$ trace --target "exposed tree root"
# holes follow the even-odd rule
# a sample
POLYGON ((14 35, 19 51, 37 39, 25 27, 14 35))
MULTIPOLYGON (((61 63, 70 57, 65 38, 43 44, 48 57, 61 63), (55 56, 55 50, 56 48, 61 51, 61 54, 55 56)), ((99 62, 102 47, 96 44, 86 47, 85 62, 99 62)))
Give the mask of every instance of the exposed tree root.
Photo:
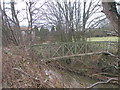
POLYGON ((118 81, 118 78, 111 78, 106 81, 101 82, 97 82, 85 88, 92 88, 97 85, 100 84, 106 84, 113 80, 118 81))

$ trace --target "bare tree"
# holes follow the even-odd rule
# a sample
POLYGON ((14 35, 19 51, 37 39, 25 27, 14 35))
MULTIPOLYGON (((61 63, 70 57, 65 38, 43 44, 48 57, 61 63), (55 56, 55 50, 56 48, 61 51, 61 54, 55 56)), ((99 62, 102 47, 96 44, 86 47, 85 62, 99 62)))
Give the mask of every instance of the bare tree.
POLYGON ((12 15, 12 19, 14 23, 14 30, 15 30, 17 35, 16 35, 18 42, 18 43, 20 46, 23 42, 22 34, 21 34, 19 20, 18 21, 17 11, 15 9, 15 2, 12 0, 11 0, 10 5, 11 3, 11 9, 12 15))
MULTIPOLYGON (((120 4, 116 3, 114 0, 111 0, 108 2, 107 0, 102 0, 102 5, 103 5, 103 11, 107 17, 110 21, 114 28, 114 27, 116 32, 118 33, 118 58, 120 58, 120 14, 118 13, 118 11, 116 7, 117 5, 120 5, 120 4)), ((118 62, 119 71, 120 71, 120 62, 118 62)), ((120 79, 118 79, 120 83, 120 79)), ((120 78, 120 77, 117 77, 120 78)), ((119 75, 120 76, 120 75, 119 75)))
POLYGON ((80 7, 80 1, 78 4, 77 1, 77 0, 76 1, 76 2, 72 3, 73 2, 63 1, 63 3, 59 1, 54 2, 56 3, 52 2, 48 2, 47 5, 49 9, 50 12, 47 12, 46 14, 48 22, 49 21, 56 26, 56 30, 62 33, 61 35, 63 36, 60 38, 64 37, 64 39, 62 40, 68 41, 72 41, 72 38, 75 38, 75 30, 78 31, 79 31, 80 27, 81 29, 80 24, 81 20, 80 7))
POLYGON ((110 0, 110 2, 105 1, 107 2, 104 1, 106 0, 103 0, 103 4, 102 2, 103 7, 103 11, 107 17, 108 18, 115 29, 115 30, 118 34, 119 29, 118 28, 118 24, 119 20, 118 22, 119 16, 119 14, 117 12, 116 4, 114 0, 110 0))
POLYGON ((32 38, 36 35, 32 35, 35 33, 33 33, 34 31, 33 29, 34 25, 38 25, 39 24, 35 24, 40 20, 40 10, 41 8, 45 3, 39 6, 35 4, 39 4, 39 2, 38 1, 32 2, 31 0, 24 2, 26 5, 24 5, 23 9, 18 10, 16 7, 16 6, 18 3, 12 0, 9 2, 9 6, 7 6, 7 4, 3 1, 2 13, 3 25, 3 36, 5 40, 2 41, 6 43, 6 45, 12 43, 16 45, 26 45, 24 44, 30 45, 32 43, 34 38, 32 38), (27 34, 24 40, 23 39, 21 31, 20 24, 23 21, 27 21, 26 23, 26 27, 28 27, 28 29, 26 30, 27 34), (24 15, 20 17, 20 14, 24 15), (28 26, 27 25, 28 22, 28 26))
POLYGON ((3 47, 5 45, 6 46, 10 45, 8 44, 20 45, 22 44, 22 40, 20 39, 22 39, 20 31, 19 23, 18 18, 16 13, 14 4, 16 3, 12 2, 10 3, 11 7, 11 10, 10 11, 12 12, 12 16, 11 14, 12 18, 10 17, 8 17, 10 16, 6 14, 6 10, 5 3, 3 0, 3 4, 2 7, 3 5, 1 12, 2 10, 2 29, 3 33, 2 31, 3 35, 3 41, 2 39, 3 43, 3 47))
MULTIPOLYGON (((116 2, 113 0, 112 0, 109 2, 106 1, 105 3, 105 0, 103 0, 102 3, 103 7, 103 11, 107 17, 108 18, 115 29, 115 32, 118 33, 118 38, 120 38, 120 26, 119 28, 120 22, 120 15, 117 10, 116 6, 116 2)), ((120 41, 118 44, 118 52, 120 55, 120 45, 119 47, 120 41)))
POLYGON ((35 36, 34 33, 35 35, 34 26, 35 26, 39 27, 39 23, 36 23, 40 20, 41 14, 40 13, 42 6, 46 3, 45 1, 42 5, 38 6, 36 5, 39 4, 40 4, 38 0, 34 1, 34 2, 31 0, 25 2, 26 4, 26 10, 25 8, 27 23, 28 21, 28 25, 27 38, 26 36, 27 40, 24 42, 29 41, 27 43, 28 45, 32 44, 35 38, 35 36))
POLYGON ((74 38, 74 41, 81 40, 80 37, 84 37, 85 36, 85 32, 89 29, 87 28, 93 27, 91 28, 97 27, 100 23, 106 19, 105 16, 106 15, 97 15, 99 16, 94 18, 93 15, 96 13, 101 13, 100 7, 102 7, 99 4, 99 0, 97 2, 93 2, 92 0, 89 2, 80 2, 80 0, 76 0, 72 2, 68 1, 70 0, 65 0, 61 2, 61 1, 56 0, 56 2, 48 2, 47 6, 49 11, 46 13, 45 11, 44 14, 46 15, 47 19, 46 19, 49 23, 53 24, 58 27, 59 25, 59 30, 61 26, 65 33, 66 42, 67 41, 73 41, 74 38), (94 19, 91 19, 92 18, 94 19))

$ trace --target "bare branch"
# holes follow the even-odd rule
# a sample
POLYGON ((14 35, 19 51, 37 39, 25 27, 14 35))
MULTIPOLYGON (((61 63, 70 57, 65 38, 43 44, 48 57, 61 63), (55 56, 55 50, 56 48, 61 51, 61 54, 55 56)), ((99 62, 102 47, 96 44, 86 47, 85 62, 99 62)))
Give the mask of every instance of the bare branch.
POLYGON ((119 61, 120 59, 113 54, 107 51, 103 51, 99 52, 87 53, 74 55, 63 56, 61 57, 52 58, 49 60, 53 59, 51 60, 58 60, 64 58, 77 57, 83 56, 96 55, 102 54, 105 55, 109 55, 118 59, 119 61))
POLYGON ((111 78, 107 80, 108 81, 97 82, 85 88, 92 88, 97 85, 100 84, 106 84, 113 80, 118 81, 118 78, 111 78))
POLYGON ((14 68, 12 69, 26 76, 28 76, 28 77, 41 82, 41 79, 40 79, 36 77, 34 77, 25 72, 21 69, 17 68, 14 68))

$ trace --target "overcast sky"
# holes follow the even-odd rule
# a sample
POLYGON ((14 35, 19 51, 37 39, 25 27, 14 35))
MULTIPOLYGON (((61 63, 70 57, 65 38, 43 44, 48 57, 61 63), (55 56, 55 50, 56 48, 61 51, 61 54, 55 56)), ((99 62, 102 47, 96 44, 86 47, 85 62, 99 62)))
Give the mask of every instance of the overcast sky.
MULTIPOLYGON (((25 5, 26 7, 25 2, 26 1, 30 1, 28 0, 15 0, 17 3, 15 6, 17 10, 22 10, 19 15, 20 22, 21 21, 23 16, 24 18, 26 14, 26 12, 21 9, 25 9, 25 5)), ((37 0, 38 2, 39 3, 35 6, 39 6, 38 7, 44 3, 44 2, 49 1, 56 1, 54 0, 37 0)), ((102 12, 100 13, 94 14, 90 20, 89 18, 89 21, 96 17, 96 16, 103 15, 103 13, 102 12)), ((25 20, 21 22, 20 25, 22 25, 26 26, 27 25, 27 21, 25 20)), ((10 0, 6 0, 4 1, 9 3, 10 0)), ((81 2, 86 1, 84 0, 80 0, 81 2)), ((8 3, 7 7, 11 6, 9 4, 8 3)), ((120 0, 114 0, 118 2, 120 1, 120 0)), ((64 1, 62 0, 58 0, 62 2, 64 1)), ((86 0, 88 3, 90 0, 86 0)), ((33 1, 37 1, 35 0, 30 0, 33 1)), ((98 1, 96 0, 92 0, 93 1, 98 1)), ((43 8, 46 8, 44 5, 43 8)), ((70 1, 73 2, 73 0, 70 1)), ((10 14, 10 12, 7 13, 10 14)), ((44 22, 44 21, 40 21, 43 22, 44 22)), ((2 1, 4 0, 0 0, 2 1)), ((102 8, 100 9, 102 10, 102 8)), ((108 0, 108 1, 109 1, 110 0, 108 0)), ((46 23, 47 22, 45 22, 45 23, 46 23)))

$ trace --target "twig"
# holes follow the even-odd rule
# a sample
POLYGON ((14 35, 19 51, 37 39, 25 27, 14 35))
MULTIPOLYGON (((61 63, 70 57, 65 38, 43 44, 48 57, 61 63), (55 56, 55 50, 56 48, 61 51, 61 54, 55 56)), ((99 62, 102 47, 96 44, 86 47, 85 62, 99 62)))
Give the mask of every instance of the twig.
POLYGON ((106 84, 110 82, 112 80, 116 80, 117 81, 119 79, 115 78, 111 78, 106 81, 101 82, 97 82, 87 87, 88 88, 92 88, 97 85, 100 84, 106 84))
POLYGON ((119 62, 120 60, 117 56, 113 54, 108 51, 104 51, 106 52, 103 52, 103 54, 106 54, 116 58, 119 62))
POLYGON ((13 68, 13 70, 15 70, 22 74, 26 76, 28 76, 28 77, 41 82, 41 80, 36 77, 34 77, 25 72, 21 69, 17 68, 13 68))
POLYGON ((37 77, 34 77, 25 72, 21 69, 17 68, 13 68, 13 70, 15 70, 24 75, 27 76, 32 79, 40 82, 40 84, 44 87, 48 87, 53 88, 53 87, 46 83, 42 82, 42 79, 38 79, 37 77))
POLYGON ((95 74, 90 75, 93 76, 100 75, 104 75, 115 76, 119 76, 117 75, 106 73, 97 73, 95 74))

